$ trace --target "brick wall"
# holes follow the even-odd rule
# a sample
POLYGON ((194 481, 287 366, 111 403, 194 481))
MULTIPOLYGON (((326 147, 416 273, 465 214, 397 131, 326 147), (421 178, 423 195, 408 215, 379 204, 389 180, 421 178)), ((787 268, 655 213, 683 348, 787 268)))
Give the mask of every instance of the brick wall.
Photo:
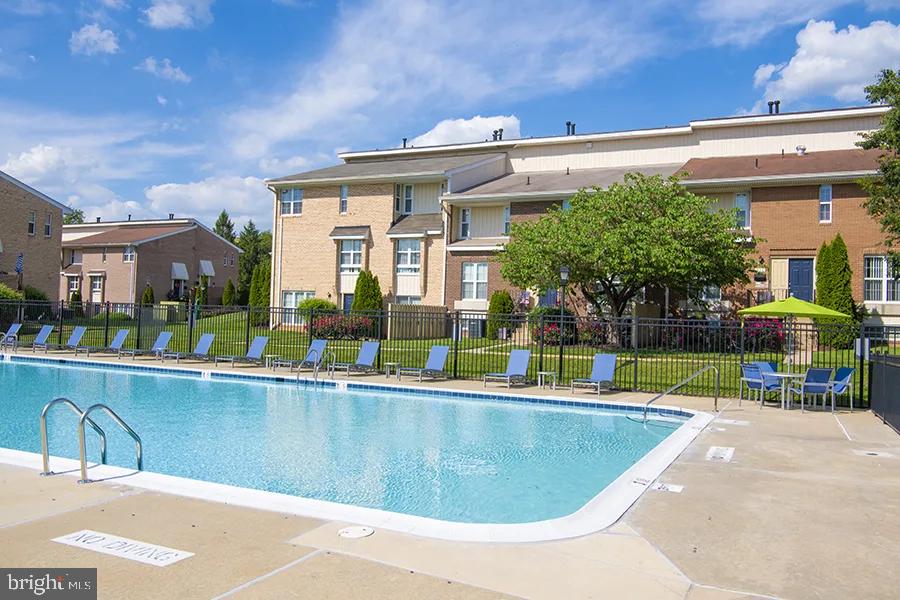
POLYGON ((53 301, 60 299, 58 286, 60 263, 62 209, 0 177, 0 207, 4 215, 0 219, 0 240, 2 247, 0 254, 0 281, 15 288, 17 283, 16 262, 19 252, 24 255, 23 285, 29 285, 41 290, 53 301), (35 214, 35 235, 28 235, 28 223, 32 210, 35 214), (44 228, 48 214, 51 219, 51 237, 44 236, 44 228))
MULTIPOLYGON (((123 247, 107 247, 105 259, 102 248, 89 248, 79 249, 82 255, 80 289, 83 301, 94 301, 90 286, 90 272, 104 273, 103 289, 99 302, 132 303, 134 298, 131 293, 132 281, 135 274, 135 263, 127 263, 123 261, 123 247)), ((64 276, 59 276, 59 289, 60 297, 68 300, 68 278, 64 276)), ((68 266, 69 260, 69 248, 62 250, 63 265, 68 266)), ((139 291, 143 290, 142 286, 139 291)))

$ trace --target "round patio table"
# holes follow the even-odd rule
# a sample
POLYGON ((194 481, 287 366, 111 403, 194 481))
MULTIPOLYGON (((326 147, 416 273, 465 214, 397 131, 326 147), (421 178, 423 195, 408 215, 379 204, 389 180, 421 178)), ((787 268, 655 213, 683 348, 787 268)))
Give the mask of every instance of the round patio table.
POLYGON ((780 379, 781 389, 781 407, 784 411, 786 407, 786 402, 787 398, 786 395, 788 382, 793 379, 801 379, 805 377, 804 373, 771 372, 763 374, 766 377, 774 377, 780 379))

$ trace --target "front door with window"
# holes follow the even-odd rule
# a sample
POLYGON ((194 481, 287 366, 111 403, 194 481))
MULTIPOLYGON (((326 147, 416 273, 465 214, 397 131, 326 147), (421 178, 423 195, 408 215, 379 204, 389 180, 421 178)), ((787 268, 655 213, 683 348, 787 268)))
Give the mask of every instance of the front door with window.
POLYGON ((813 259, 809 258, 795 259, 789 259, 788 280, 789 294, 799 299, 811 302, 813 301, 813 259))
POLYGON ((343 294, 342 302, 343 310, 346 313, 350 312, 353 302, 354 294, 343 294))
POLYGON ((103 276, 91 276, 91 303, 103 303, 103 276))

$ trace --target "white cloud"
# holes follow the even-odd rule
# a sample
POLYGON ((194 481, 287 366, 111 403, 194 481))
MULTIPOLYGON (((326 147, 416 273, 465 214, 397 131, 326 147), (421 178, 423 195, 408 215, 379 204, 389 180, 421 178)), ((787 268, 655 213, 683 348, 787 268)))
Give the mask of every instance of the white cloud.
POLYGON ((831 97, 843 103, 860 102, 865 100, 864 86, 874 82, 881 69, 887 68, 900 69, 900 26, 884 21, 876 21, 862 28, 851 25, 839 31, 833 21, 810 21, 796 36, 797 49, 790 61, 773 69, 763 78, 759 69, 772 65, 765 65, 757 69, 756 76, 760 78, 759 85, 765 84, 764 99, 780 99, 785 103, 816 96, 831 97))
POLYGON ((754 73, 754 87, 758 88, 766 84, 770 80, 774 73, 783 68, 786 63, 782 63, 777 65, 773 64, 764 64, 759 66, 754 73))
POLYGON ((185 183, 168 183, 152 186, 144 190, 149 204, 148 208, 152 214, 164 215, 170 212, 193 216, 208 224, 213 223, 221 210, 226 209, 236 224, 241 225, 251 218, 262 229, 270 229, 272 224, 272 196, 262 179, 255 177, 242 177, 231 175, 209 177, 200 181, 185 183))
POLYGON ((165 96, 159 95, 157 95, 156 98, 158 104, 162 106, 166 106, 168 104, 168 100, 165 96))
POLYGON ((378 140, 387 125, 424 109, 436 112, 455 111, 492 97, 511 100, 570 89, 618 72, 642 58, 656 54, 664 39, 647 26, 652 11, 634 11, 630 2, 599 6, 580 0, 560 4, 529 0, 518 3, 514 11, 499 3, 426 2, 422 0, 378 0, 364 7, 344 8, 329 50, 316 64, 283 74, 286 92, 274 97, 265 97, 230 115, 233 148, 238 156, 250 158, 268 154, 270 148, 289 142, 356 137, 359 144, 361 132, 378 140))
POLYGON ((38 17, 48 14, 59 12, 59 7, 52 2, 45 0, 7 0, 0 3, 0 9, 9 11, 24 16, 38 17))
POLYGON ((98 54, 115 54, 119 49, 117 36, 114 32, 108 29, 101 29, 99 25, 95 23, 86 25, 77 31, 72 32, 69 43, 70 49, 73 54, 83 54, 88 56, 98 54))
POLYGON ((505 139, 520 138, 520 121, 515 115, 501 116, 503 115, 484 117, 479 115, 468 119, 450 119, 442 120, 429 131, 412 139, 410 144, 414 146, 426 146, 470 142, 477 142, 492 139, 494 130, 503 128, 503 135, 505 139))
POLYGON ((115 10, 119 10, 123 9, 127 7, 127 2, 124 0, 99 0, 104 7, 115 10))
POLYGON ((186 29, 201 27, 208 25, 214 20, 210 9, 214 0, 151 0, 151 4, 144 12, 146 16, 148 25, 157 29, 173 29, 177 28, 186 29))
POLYGON ((189 83, 192 79, 182 69, 172 64, 169 58, 165 58, 158 62, 155 57, 151 56, 146 58, 134 68, 153 75, 162 79, 183 83, 189 83))
POLYGON ((258 163, 259 168, 264 174, 271 175, 277 174, 282 175, 289 172, 294 173, 306 168, 310 167, 310 162, 306 157, 298 155, 284 159, 274 158, 261 158, 258 163))

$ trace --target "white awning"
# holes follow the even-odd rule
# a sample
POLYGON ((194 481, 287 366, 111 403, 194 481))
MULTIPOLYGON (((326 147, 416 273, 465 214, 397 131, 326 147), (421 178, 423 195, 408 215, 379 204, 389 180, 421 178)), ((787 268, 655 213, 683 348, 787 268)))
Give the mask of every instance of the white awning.
POLYGON ((187 281, 189 278, 187 269, 184 263, 173 262, 171 268, 171 278, 174 280, 182 280, 187 281))
POLYGON ((202 276, 207 276, 211 277, 215 276, 215 272, 212 261, 206 260, 200 260, 200 265, 199 274, 202 276))

